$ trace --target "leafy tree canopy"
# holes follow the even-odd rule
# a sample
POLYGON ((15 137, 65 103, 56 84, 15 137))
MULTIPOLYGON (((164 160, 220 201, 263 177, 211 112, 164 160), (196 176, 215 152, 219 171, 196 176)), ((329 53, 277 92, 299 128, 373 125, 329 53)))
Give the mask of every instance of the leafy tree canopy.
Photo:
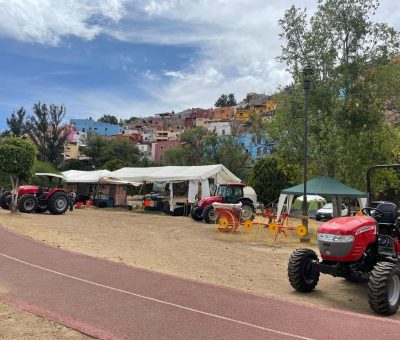
MULTIPOLYGON (((36 159, 36 149, 33 143, 28 140, 16 137, 9 137, 0 141, 0 171, 10 176, 12 188, 15 189, 19 186, 20 181, 28 181, 32 175, 32 173, 36 159)), ((17 198, 14 194, 13 196, 11 206, 11 211, 15 211, 17 198)))
POLYGON ((106 139, 100 136, 93 135, 88 137, 87 146, 85 153, 88 157, 91 157, 92 163, 96 168, 102 167, 106 162, 113 160, 118 160, 123 161, 127 163, 131 166, 134 166, 138 164, 140 156, 139 150, 135 144, 131 142, 126 139, 106 139))
POLYGON ((26 115, 26 111, 24 107, 20 107, 17 111, 14 111, 10 117, 6 120, 7 125, 9 129, 6 133, 7 135, 15 137, 22 137, 27 132, 26 115))
POLYGON ((228 94, 230 95, 222 94, 218 99, 215 104, 215 107, 225 107, 234 106, 237 104, 236 101, 234 94, 228 94))
POLYGON ((98 122, 108 123, 116 125, 120 124, 116 116, 112 115, 104 114, 103 116, 98 119, 98 122))
POLYGON ((294 171, 296 183, 301 181, 303 163, 304 101, 302 68, 308 64, 312 65, 315 71, 311 81, 311 89, 309 99, 309 131, 308 138, 309 176, 324 175, 333 177, 361 190, 365 190, 365 179, 362 175, 370 165, 396 161, 394 152, 399 144, 399 134, 387 121, 388 98, 394 103, 398 103, 396 94, 384 85, 385 80, 395 88, 399 85, 398 73, 387 71, 393 66, 392 60, 399 50, 399 37, 397 32, 386 24, 373 22, 372 18, 379 5, 377 0, 320 0, 315 14, 308 21, 306 11, 293 6, 287 10, 279 22, 281 27, 282 52, 278 59, 286 64, 288 71, 293 75, 293 83, 281 91, 277 96, 277 113, 274 118, 267 126, 270 135, 276 143, 277 156, 294 171))
POLYGON ((218 164, 222 164, 240 178, 246 178, 250 160, 248 155, 232 136, 218 136, 214 133, 209 131, 202 127, 195 127, 197 128, 188 129, 183 132, 180 137, 181 145, 166 150, 164 157, 165 163, 169 165, 195 165, 218 164))

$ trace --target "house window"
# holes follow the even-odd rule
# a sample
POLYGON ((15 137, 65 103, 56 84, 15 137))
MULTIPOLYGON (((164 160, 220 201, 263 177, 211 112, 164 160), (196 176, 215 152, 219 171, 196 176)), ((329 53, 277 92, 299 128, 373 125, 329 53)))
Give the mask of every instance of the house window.
POLYGON ((225 130, 222 130, 222 135, 225 135, 225 130))
POLYGON ((161 145, 160 148, 160 150, 164 150, 164 146, 161 145))

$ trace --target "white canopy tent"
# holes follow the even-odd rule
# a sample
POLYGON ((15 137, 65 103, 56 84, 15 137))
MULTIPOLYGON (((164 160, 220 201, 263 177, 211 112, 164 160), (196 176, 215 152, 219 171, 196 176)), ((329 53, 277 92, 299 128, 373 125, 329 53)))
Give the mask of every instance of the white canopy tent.
POLYGON ((111 173, 110 171, 106 170, 95 170, 91 171, 73 170, 69 170, 67 171, 61 172, 65 179, 65 182, 70 183, 99 183, 99 182, 102 177, 106 177, 110 175, 111 173))
POLYGON ((189 185, 188 202, 193 203, 195 200, 195 196, 200 183, 202 187, 202 197, 210 196, 210 192, 208 179, 213 178, 216 184, 231 183, 239 183, 242 181, 220 163, 216 165, 192 166, 169 166, 159 167, 137 168, 132 168, 128 167, 117 170, 113 172, 107 177, 102 178, 105 180, 116 180, 130 182, 148 182, 152 183, 157 182, 166 182, 170 183, 170 208, 172 212, 174 210, 173 193, 173 187, 172 183, 176 183, 185 181, 189 181, 189 185))

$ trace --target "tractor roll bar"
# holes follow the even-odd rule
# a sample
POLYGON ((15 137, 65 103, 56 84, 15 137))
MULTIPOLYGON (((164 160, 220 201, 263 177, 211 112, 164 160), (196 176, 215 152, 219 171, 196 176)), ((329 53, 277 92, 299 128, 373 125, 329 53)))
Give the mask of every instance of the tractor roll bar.
POLYGON ((368 169, 366 173, 367 191, 367 205, 370 206, 372 202, 371 201, 372 194, 371 183, 371 176, 373 172, 377 169, 388 168, 396 168, 400 169, 400 164, 385 164, 383 165, 376 165, 369 168, 368 169))

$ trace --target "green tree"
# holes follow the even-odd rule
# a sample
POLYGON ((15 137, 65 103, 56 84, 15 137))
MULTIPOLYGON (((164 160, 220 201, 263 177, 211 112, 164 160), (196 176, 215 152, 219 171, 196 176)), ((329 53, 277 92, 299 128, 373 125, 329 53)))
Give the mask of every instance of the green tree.
POLYGON ((170 165, 179 165, 183 166, 192 165, 221 164, 225 166, 237 176, 244 179, 247 178, 247 173, 250 166, 250 159, 248 155, 234 137, 230 136, 218 136, 214 133, 207 130, 201 127, 197 127, 192 129, 187 129, 181 136, 181 145, 166 150, 164 157, 164 163, 170 165))
POLYGON ((32 142, 35 144, 38 150, 38 159, 42 161, 50 162, 57 165, 61 164, 63 158, 64 146, 69 132, 69 128, 63 122, 66 113, 64 105, 58 105, 52 104, 48 105, 39 103, 38 103, 33 106, 33 114, 27 122, 27 133, 32 142))
POLYGON ((131 166, 138 164, 140 156, 139 154, 139 150, 135 144, 131 142, 126 139, 106 139, 100 136, 94 135, 88 136, 87 146, 85 152, 86 155, 91 158, 92 164, 97 168, 102 167, 106 162, 117 159, 126 162, 131 166))
POLYGON ((13 213, 16 209, 16 203, 18 199, 18 194, 16 189, 18 188, 20 181, 28 181, 32 174, 36 159, 36 149, 33 143, 27 140, 15 137, 9 137, 0 141, 0 171, 9 175, 13 190, 16 194, 12 196, 12 200, 10 208, 13 213))
POLYGON ((226 94, 222 94, 217 100, 214 105, 216 106, 214 107, 224 107, 228 106, 228 98, 226 94))
POLYGON ((103 148, 107 145, 107 140, 103 137, 99 136, 95 134, 89 134, 87 137, 87 143, 85 151, 84 150, 85 155, 91 158, 92 164, 93 166, 98 167, 102 164, 101 156, 103 148))
POLYGON ((258 200, 266 205, 276 201, 279 197, 281 190, 285 188, 290 184, 289 179, 284 170, 279 164, 278 160, 273 157, 260 159, 255 162, 250 174, 248 181, 248 185, 253 187, 257 194, 258 200))
POLYGON ((17 137, 21 137, 26 134, 27 130, 26 119, 26 111, 24 107, 20 107, 17 111, 14 111, 11 115, 6 121, 9 129, 7 132, 10 136, 17 137))
POLYGON ((131 163, 120 159, 114 159, 107 161, 102 167, 102 169, 107 169, 105 170, 113 171, 126 167, 131 167, 132 165, 131 163))
MULTIPOLYGON (((396 131, 389 127, 385 121, 387 93, 380 93, 378 83, 375 76, 378 68, 389 63, 400 47, 397 31, 385 24, 373 23, 371 18, 380 4, 376 0, 326 0, 319 2, 317 10, 308 23, 305 9, 301 10, 292 6, 280 21, 283 42, 280 60, 286 64, 288 71, 293 75, 293 84, 282 90, 277 97, 277 113, 274 120, 268 125, 268 129, 275 140, 278 156, 295 170, 296 179, 300 179, 303 161, 303 111, 302 68, 309 63, 315 68, 309 102, 309 166, 311 175, 328 175, 365 191, 365 176, 360 176, 371 164, 393 161, 393 151, 399 140, 396 131)), ((394 83, 399 81, 393 77, 394 83)))
POLYGON ((227 106, 233 106, 237 105, 237 104, 234 94, 232 94, 232 93, 228 95, 227 100, 227 106))
POLYGON ((114 125, 118 125, 119 123, 119 122, 116 116, 112 115, 109 115, 105 114, 97 120, 99 121, 97 122, 109 123, 114 125))

